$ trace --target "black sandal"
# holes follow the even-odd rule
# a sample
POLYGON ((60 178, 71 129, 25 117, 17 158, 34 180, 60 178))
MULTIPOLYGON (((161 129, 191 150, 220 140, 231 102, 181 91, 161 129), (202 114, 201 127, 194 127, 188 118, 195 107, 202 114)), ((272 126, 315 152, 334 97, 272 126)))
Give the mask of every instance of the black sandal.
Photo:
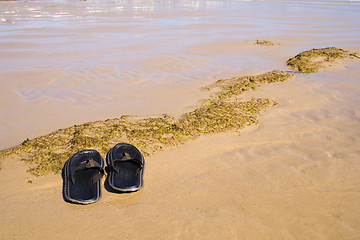
POLYGON ((63 170, 63 196, 65 201, 70 202, 82 204, 88 204, 97 202, 101 197, 101 185, 100 181, 104 174, 104 161, 100 153, 95 150, 83 150, 74 154, 65 164, 63 170))
POLYGON ((145 163, 144 157, 138 149, 132 145, 125 143, 119 143, 114 146, 108 153, 106 159, 109 173, 107 179, 108 185, 116 192, 132 192, 137 191, 144 186, 143 178, 145 163))

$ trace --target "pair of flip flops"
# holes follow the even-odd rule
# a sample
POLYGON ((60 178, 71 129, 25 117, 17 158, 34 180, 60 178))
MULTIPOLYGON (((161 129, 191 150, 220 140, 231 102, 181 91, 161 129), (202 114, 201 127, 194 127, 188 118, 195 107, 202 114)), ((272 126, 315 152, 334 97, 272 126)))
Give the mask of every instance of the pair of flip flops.
MULTIPOLYGON (((96 202, 101 198, 101 185, 100 181, 104 174, 104 160, 100 153, 95 150, 83 150, 74 154, 65 164, 63 170, 63 196, 65 201, 82 204, 88 204, 96 202)), ((124 143, 119 143, 112 148, 108 153, 106 159, 107 166, 106 170, 108 174, 106 181, 110 191, 119 192, 134 192, 144 187, 143 178, 145 163, 144 158, 140 151, 135 146, 124 143)))

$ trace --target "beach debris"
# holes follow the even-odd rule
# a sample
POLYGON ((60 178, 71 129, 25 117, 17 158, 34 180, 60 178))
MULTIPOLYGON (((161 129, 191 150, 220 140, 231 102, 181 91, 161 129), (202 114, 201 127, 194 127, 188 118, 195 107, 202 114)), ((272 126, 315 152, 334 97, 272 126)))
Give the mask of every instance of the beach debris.
POLYGON ((274 43, 268 40, 255 40, 254 44, 257 45, 267 46, 271 46, 275 45, 274 43))
POLYGON ((76 152, 86 149, 96 149, 104 156, 117 143, 124 142, 134 145, 146 156, 162 150, 179 146, 204 134, 209 134, 227 132, 236 132, 240 134, 240 130, 246 126, 257 123, 257 118, 261 111, 278 103, 268 99, 254 98, 245 101, 241 99, 239 95, 244 92, 253 89, 262 83, 283 82, 294 75, 281 71, 276 70, 262 75, 238 77, 218 81, 204 89, 210 91, 217 90, 213 96, 208 99, 199 107, 178 117, 172 116, 166 114, 156 117, 143 118, 138 116, 128 116, 100 121, 90 122, 55 131, 45 136, 25 140, 16 147, 0 151, 0 158, 11 157, 17 157, 31 165, 29 172, 37 176, 44 175, 51 172, 58 173, 62 170, 64 163, 76 152))
POLYGON ((287 60, 287 66, 292 70, 296 72, 305 73, 313 73, 317 72, 322 69, 325 69, 337 60, 348 58, 358 57, 356 53, 349 53, 349 51, 334 47, 326 47, 328 48, 313 49, 299 53, 294 57, 287 60))

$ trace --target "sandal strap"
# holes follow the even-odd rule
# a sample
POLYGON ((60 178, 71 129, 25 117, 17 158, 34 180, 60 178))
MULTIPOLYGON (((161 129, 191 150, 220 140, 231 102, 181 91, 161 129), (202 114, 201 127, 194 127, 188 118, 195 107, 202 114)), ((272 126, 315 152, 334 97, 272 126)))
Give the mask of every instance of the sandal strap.
POLYGON ((88 169, 97 169, 98 171, 92 178, 92 182, 93 184, 97 182, 102 178, 104 174, 104 170, 100 165, 99 163, 92 159, 88 159, 88 160, 81 162, 81 164, 71 172, 71 180, 74 185, 75 185, 75 178, 74 174, 77 172, 88 169))
POLYGON ((111 161, 111 165, 115 172, 119 174, 120 170, 120 167, 114 163, 127 162, 132 162, 139 166, 137 170, 136 175, 138 175, 141 171, 143 168, 143 162, 141 160, 137 159, 131 158, 129 154, 125 152, 123 152, 123 157, 119 159, 114 159, 116 160, 111 161))

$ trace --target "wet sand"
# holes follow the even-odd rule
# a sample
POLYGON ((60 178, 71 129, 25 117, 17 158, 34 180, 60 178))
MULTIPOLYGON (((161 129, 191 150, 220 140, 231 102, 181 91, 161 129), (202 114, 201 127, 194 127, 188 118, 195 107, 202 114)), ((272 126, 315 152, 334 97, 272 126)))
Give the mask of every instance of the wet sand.
POLYGON ((204 96, 199 93, 198 89, 219 79, 271 71, 275 69, 286 70, 286 60, 300 52, 314 48, 331 46, 349 48, 358 46, 359 6, 308 5, 304 4, 285 4, 266 2, 198 1, 154 1, 113 1, 85 1, 73 2, 65 1, 43 2, 1 2, 0 19, 1 28, 0 52, 1 66, 0 70, 1 88, 0 116, 5 116, 0 118, 0 148, 4 149, 20 143, 26 139, 44 135, 55 130, 90 121, 112 118, 127 114, 179 114, 189 110, 204 96), (272 48, 253 45, 256 39, 265 39, 276 43, 272 48))
MULTIPOLYGON (((205 136, 174 149, 160 152, 146 158, 145 187, 138 192, 129 194, 113 194, 103 190, 103 196, 98 203, 87 206, 72 205, 64 202, 61 195, 62 185, 61 174, 36 177, 26 173, 27 164, 10 159, 1 159, 0 182, 1 239, 73 239, 77 238, 96 239, 102 238, 119 239, 360 239, 360 174, 360 142, 360 78, 360 63, 351 62, 320 73, 302 74, 287 82, 266 85, 245 94, 243 98, 264 97, 278 101, 278 105, 262 113, 258 125, 244 129, 241 134, 221 134, 205 136)), ((248 34, 239 36, 240 30, 232 24, 242 21, 224 21, 225 13, 235 16, 235 12, 225 7, 207 8, 182 8, 175 16, 198 18, 204 17, 202 24, 186 24, 180 27, 184 40, 165 39, 156 44, 156 27, 146 29, 154 34, 139 51, 128 50, 110 55, 116 47, 109 47, 97 60, 90 59, 90 64, 79 61, 106 50, 107 44, 89 53, 85 49, 71 55, 64 42, 56 43, 64 48, 59 53, 43 51, 34 59, 24 57, 25 50, 14 44, 16 51, 9 53, 10 43, 1 41, 1 59, 8 59, 0 72, 2 88, 1 116, 2 146, 8 147, 21 142, 24 138, 45 134, 58 128, 93 120, 128 114, 182 113, 193 107, 203 96, 199 88, 222 78, 259 73, 275 69, 285 69, 286 60, 301 51, 317 47, 336 46, 360 53, 360 44, 356 39, 355 10, 342 7, 317 6, 307 9, 296 4, 286 7, 287 13, 284 17, 277 16, 275 11, 285 10, 279 5, 256 3, 263 7, 262 14, 269 5, 275 10, 257 23, 246 22, 242 29, 248 34), (265 38, 280 44, 269 47, 252 45, 254 40, 265 38), (121 56, 137 63, 130 66, 128 72, 118 65, 121 56), (246 24, 261 25, 266 22, 266 32, 250 28, 246 31, 246 24), (218 20, 223 28, 211 27, 209 18, 218 20), (198 42, 186 39, 195 32, 199 34, 198 42), (40 62, 52 54, 56 61, 40 62), (220 37, 207 38, 215 33, 222 33, 220 37), (318 10, 317 20, 310 16, 318 10), (99 67, 95 61, 107 63, 99 67), (174 41, 181 45, 174 50, 174 41), (138 57, 131 58, 133 52, 138 57), (79 65, 70 67, 78 61, 79 65), (225 28, 229 33, 224 36, 225 28), (70 61, 62 61, 61 57, 70 61)), ((146 17, 150 13, 154 19, 168 19, 163 8, 157 12, 142 12, 146 17)), ((29 32, 47 34, 43 27, 29 32)), ((51 46, 43 43, 30 43, 43 45, 40 49, 51 46)), ((91 24, 84 31, 90 35, 91 24)), ((60 32, 67 41, 70 35, 60 32)), ((111 22, 113 12, 107 13, 111 22)), ((110 33, 109 29, 99 28, 110 33)))

